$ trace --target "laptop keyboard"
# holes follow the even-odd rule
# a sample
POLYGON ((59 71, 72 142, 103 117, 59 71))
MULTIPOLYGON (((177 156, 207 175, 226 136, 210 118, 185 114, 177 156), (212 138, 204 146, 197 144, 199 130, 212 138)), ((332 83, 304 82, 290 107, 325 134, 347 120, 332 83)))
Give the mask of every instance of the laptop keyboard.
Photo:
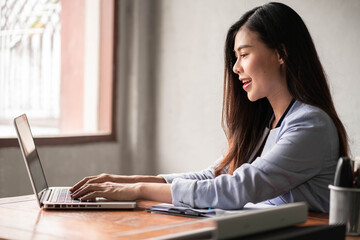
POLYGON ((71 198, 71 192, 66 188, 62 189, 55 189, 52 198, 51 202, 60 203, 78 203, 81 201, 74 199, 71 198))

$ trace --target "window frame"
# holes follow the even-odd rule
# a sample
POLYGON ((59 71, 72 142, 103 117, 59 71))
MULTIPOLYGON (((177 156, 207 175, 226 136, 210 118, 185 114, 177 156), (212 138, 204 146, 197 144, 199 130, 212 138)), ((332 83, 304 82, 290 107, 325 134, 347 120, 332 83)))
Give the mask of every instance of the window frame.
MULTIPOLYGON (((111 62, 112 62, 111 68, 112 74, 111 84, 112 88, 111 90, 112 94, 111 102, 110 133, 88 134, 85 133, 80 135, 78 134, 63 136, 34 136, 34 140, 37 146, 67 145, 78 144, 82 144, 100 142, 116 142, 117 140, 116 132, 117 108, 117 80, 118 72, 116 67, 118 62, 117 58, 118 42, 118 15, 119 1, 113 0, 113 37, 111 62)), ((16 137, 10 137, 8 138, 0 138, 0 149, 2 148, 20 146, 16 137)), ((106 45, 102 40, 101 42, 101 50, 106 45)), ((101 21, 101 30, 105 25, 105 21, 101 21)), ((102 62, 102 56, 100 53, 100 62, 102 62)), ((102 112, 99 110, 99 114, 102 112)), ((101 105, 99 108, 101 109, 101 105)))

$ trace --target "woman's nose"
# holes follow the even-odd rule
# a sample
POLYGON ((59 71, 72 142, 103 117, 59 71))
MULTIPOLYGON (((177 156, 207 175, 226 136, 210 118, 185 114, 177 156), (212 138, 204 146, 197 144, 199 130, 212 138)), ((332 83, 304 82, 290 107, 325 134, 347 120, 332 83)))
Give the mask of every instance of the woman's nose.
POLYGON ((239 62, 239 60, 237 60, 234 65, 233 68, 233 72, 236 74, 240 74, 242 70, 242 68, 239 62))

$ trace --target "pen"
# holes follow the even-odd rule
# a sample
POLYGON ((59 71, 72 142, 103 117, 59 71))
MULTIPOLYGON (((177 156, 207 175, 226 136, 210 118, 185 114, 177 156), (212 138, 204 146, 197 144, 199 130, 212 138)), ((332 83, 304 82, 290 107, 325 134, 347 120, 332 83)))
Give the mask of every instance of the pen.
POLYGON ((338 161, 336 169, 334 182, 334 186, 344 187, 351 188, 353 185, 353 172, 351 164, 351 159, 347 157, 340 157, 338 161))

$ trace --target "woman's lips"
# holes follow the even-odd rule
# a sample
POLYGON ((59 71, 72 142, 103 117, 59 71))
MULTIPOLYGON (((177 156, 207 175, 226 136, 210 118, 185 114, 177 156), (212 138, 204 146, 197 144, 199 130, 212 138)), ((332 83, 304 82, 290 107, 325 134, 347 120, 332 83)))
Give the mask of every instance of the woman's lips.
POLYGON ((240 80, 243 84, 243 88, 246 92, 246 90, 249 86, 251 83, 251 79, 240 79, 240 80))

